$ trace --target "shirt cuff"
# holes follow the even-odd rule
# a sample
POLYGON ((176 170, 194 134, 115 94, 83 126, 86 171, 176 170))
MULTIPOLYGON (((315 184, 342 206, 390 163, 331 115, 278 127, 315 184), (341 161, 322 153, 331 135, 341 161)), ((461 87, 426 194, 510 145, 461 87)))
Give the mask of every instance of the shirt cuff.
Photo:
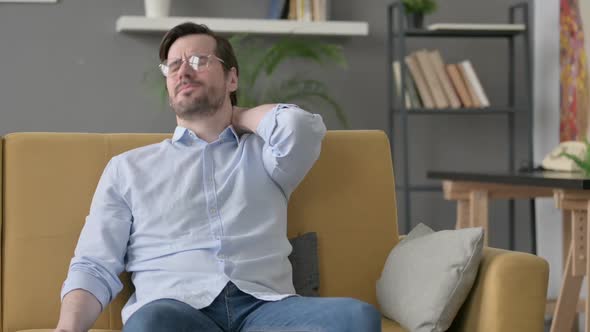
POLYGON ((258 126, 256 130, 257 134, 266 142, 268 142, 277 124, 277 120, 276 119, 278 114, 284 109, 292 107, 297 107, 296 105, 290 104, 277 104, 271 111, 264 115, 258 126))
POLYGON ((101 312, 110 302, 111 298, 109 290, 100 279, 92 275, 82 271, 70 271, 67 278, 62 287, 61 294, 61 298, 62 302, 66 294, 77 289, 82 289, 87 291, 96 297, 101 304, 101 312))

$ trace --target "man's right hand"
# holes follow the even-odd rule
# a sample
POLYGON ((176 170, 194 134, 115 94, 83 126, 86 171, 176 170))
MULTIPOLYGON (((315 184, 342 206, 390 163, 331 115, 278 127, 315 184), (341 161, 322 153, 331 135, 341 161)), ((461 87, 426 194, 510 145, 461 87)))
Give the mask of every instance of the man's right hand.
POLYGON ((87 332, 95 322, 102 310, 101 305, 97 298, 88 291, 80 289, 76 289, 66 294, 62 302, 58 325, 54 332, 87 332))

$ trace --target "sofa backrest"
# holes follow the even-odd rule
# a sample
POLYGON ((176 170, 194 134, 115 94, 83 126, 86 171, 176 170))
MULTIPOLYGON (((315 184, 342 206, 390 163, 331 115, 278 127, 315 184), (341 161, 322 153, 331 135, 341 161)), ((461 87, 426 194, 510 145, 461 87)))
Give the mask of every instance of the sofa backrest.
MULTIPOLYGON (((4 137, 3 166, 3 208, 1 313, 3 332, 13 332, 21 329, 50 328, 56 325, 59 313, 60 289, 87 213, 96 185, 105 165, 111 157, 133 148, 161 141, 170 136, 161 134, 89 134, 67 133, 16 133, 4 137)), ((389 251, 398 241, 393 172, 387 135, 380 131, 329 131, 323 143, 321 157, 289 200, 288 237, 311 231, 317 232, 320 269, 320 295, 325 296, 350 296, 375 304, 375 284, 389 251)), ((115 329, 121 328, 120 312, 130 293, 129 278, 124 273, 125 290, 104 310, 94 328, 115 329)))

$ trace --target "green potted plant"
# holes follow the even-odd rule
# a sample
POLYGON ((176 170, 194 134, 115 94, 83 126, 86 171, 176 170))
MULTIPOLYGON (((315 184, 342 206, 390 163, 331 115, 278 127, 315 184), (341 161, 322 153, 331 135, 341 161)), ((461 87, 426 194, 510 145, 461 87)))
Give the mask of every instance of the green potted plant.
MULTIPOLYGON (((289 37, 282 38, 273 43, 266 43, 261 39, 243 35, 236 35, 229 39, 235 51, 240 67, 238 97, 238 105, 242 107, 251 107, 262 104, 282 102, 295 103, 304 109, 319 113, 326 108, 332 110, 343 127, 349 129, 349 123, 345 113, 340 106, 329 94, 326 84, 318 80, 309 78, 302 73, 286 74, 278 69, 295 61, 305 61, 320 65, 336 65, 346 69, 347 64, 340 46, 323 42, 318 39, 289 37)), ((167 103, 168 96, 165 87, 165 81, 157 68, 144 73, 143 81, 161 101, 163 108, 167 103)))
POLYGON ((435 11, 437 7, 435 0, 402 0, 406 17, 407 24, 409 28, 415 28, 419 29, 423 28, 424 20, 424 15, 429 14, 435 11))
POLYGON ((343 56, 341 46, 325 43, 318 39, 310 38, 285 37, 269 45, 265 44, 263 40, 244 35, 238 35, 230 38, 240 67, 240 86, 238 90, 238 103, 244 107, 250 107, 265 103, 288 102, 293 102, 305 109, 317 111, 322 106, 326 106, 333 111, 341 124, 346 128, 350 128, 347 118, 340 106, 329 94, 327 86, 321 81, 305 77, 303 73, 293 73, 284 78, 284 73, 279 72, 279 67, 285 67, 284 63, 296 61, 304 61, 314 63, 318 65, 335 65, 345 68, 347 64, 343 56))

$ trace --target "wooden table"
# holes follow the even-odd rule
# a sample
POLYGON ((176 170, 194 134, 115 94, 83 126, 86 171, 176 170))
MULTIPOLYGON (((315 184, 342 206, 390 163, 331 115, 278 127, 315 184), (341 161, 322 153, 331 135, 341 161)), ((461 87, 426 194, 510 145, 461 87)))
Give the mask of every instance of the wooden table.
MULTIPOLYGON (((585 276, 590 276, 590 242, 589 212, 590 208, 590 179, 579 173, 549 172, 488 172, 484 173, 439 171, 429 171, 427 178, 442 180, 445 199, 457 201, 457 228, 472 227, 483 227, 486 235, 484 241, 487 246, 488 214, 488 208, 490 199, 525 199, 541 197, 554 197, 556 206, 563 211, 563 232, 564 274, 559 295, 556 303, 548 303, 548 308, 552 308, 553 316, 551 332, 571 331, 579 307, 590 318, 590 301, 579 301, 582 283, 585 276)), ((590 319, 586 319, 585 331, 590 332, 590 319)), ((590 286, 585 297, 590 298, 590 286)))

